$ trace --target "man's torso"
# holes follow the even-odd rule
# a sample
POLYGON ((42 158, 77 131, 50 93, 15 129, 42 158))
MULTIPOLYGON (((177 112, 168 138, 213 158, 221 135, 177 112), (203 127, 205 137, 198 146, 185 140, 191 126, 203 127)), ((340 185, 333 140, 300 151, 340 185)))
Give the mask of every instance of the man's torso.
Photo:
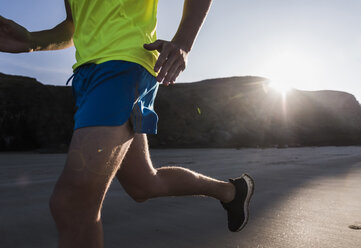
POLYGON ((137 63, 141 65, 154 75, 155 75, 153 68, 159 53, 148 51, 143 48, 143 43, 150 43, 156 41, 156 24, 157 0, 68 0, 71 7, 75 30, 73 39, 76 50, 76 56, 77 62, 73 67, 74 69, 85 63, 94 63, 99 64, 111 60, 123 60, 137 63))

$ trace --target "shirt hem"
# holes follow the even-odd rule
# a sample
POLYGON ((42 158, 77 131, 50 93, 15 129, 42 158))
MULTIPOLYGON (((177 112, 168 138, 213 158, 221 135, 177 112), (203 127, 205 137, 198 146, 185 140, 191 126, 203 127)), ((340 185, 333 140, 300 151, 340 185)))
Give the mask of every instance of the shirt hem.
POLYGON ((155 77, 156 77, 158 73, 155 72, 152 66, 148 63, 136 57, 121 55, 123 56, 113 56, 105 58, 96 58, 87 60, 82 62, 79 62, 75 63, 72 67, 74 72, 78 67, 87 63, 91 63, 100 64, 108 61, 115 60, 124 60, 124 61, 136 63, 140 65, 146 69, 149 73, 155 77))

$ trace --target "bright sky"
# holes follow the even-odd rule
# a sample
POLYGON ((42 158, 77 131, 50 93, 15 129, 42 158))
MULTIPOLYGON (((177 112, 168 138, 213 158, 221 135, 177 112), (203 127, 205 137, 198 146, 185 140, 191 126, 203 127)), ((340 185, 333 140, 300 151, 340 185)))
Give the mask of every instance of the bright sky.
MULTIPOLYGON (((252 75, 268 77, 276 85, 285 85, 299 89, 310 90, 328 89, 346 91, 353 94, 361 101, 361 0, 254 0, 250 1, 230 0, 214 0, 213 5, 189 58, 188 68, 179 78, 178 82, 190 82, 210 78, 233 76, 252 75)), ((71 66, 75 61, 74 56, 75 50, 71 48, 63 51, 33 53, 16 55, 0 53, 0 71, 4 73, 31 76, 46 84, 64 85, 66 80, 71 74, 71 66)), ((1 0, 0 15, 14 20, 32 31, 52 28, 66 17, 62 0, 19 0, 13 1, 1 0)), ((171 39, 176 30, 181 16, 183 0, 159 0, 158 13, 158 37, 162 39, 171 39)))

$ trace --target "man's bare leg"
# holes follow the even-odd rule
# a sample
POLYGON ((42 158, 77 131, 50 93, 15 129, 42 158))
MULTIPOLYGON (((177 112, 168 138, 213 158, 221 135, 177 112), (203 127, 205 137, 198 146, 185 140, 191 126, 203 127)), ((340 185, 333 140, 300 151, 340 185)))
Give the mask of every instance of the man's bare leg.
POLYGON ((181 167, 164 167, 155 169, 152 164, 149 153, 146 135, 142 134, 136 134, 123 161, 121 166, 116 175, 119 181, 130 196, 136 201, 141 202, 150 198, 166 196, 203 195, 213 197, 224 202, 228 202, 234 199, 235 191, 233 184, 217 180, 211 178, 181 167))
POLYGON ((73 135, 65 167, 55 187, 50 200, 50 208, 59 232, 59 248, 99 248, 103 247, 103 233, 101 219, 101 209, 104 197, 113 178, 121 163, 134 135, 127 122, 123 126, 109 127, 89 127, 77 129, 73 135))

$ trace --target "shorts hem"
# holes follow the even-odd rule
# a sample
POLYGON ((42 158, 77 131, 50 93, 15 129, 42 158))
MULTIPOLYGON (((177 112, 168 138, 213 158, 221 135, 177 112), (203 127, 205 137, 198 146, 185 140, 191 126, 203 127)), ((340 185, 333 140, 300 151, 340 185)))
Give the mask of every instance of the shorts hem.
MULTIPOLYGON (((123 122, 117 123, 110 123, 112 124, 106 123, 86 124, 81 124, 74 126, 73 131, 74 131, 81 128, 90 127, 113 127, 125 125, 126 121, 123 122)), ((153 134, 157 134, 157 129, 149 129, 143 130, 145 129, 137 130, 132 124, 131 122, 132 129, 134 132, 135 133, 153 134)))

